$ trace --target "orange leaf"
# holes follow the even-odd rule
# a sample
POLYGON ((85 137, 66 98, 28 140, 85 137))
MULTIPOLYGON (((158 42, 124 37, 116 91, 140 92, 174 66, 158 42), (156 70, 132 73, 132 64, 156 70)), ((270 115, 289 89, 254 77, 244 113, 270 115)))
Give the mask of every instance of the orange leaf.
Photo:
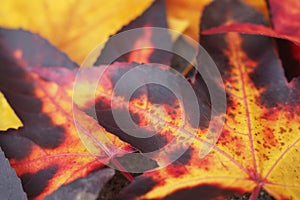
MULTIPOLYGON (((127 142, 144 153, 153 151, 162 147, 177 135, 181 133, 177 133, 176 128, 180 127, 184 125, 186 130, 193 129, 189 119, 183 120, 183 109, 192 115, 197 107, 187 107, 181 108, 179 101, 173 93, 166 87, 152 83, 146 82, 155 78, 172 85, 181 94, 188 94, 183 90, 186 81, 183 77, 176 75, 169 67, 134 63, 119 63, 117 62, 107 67, 103 66, 83 69, 84 74, 80 84, 85 86, 82 88, 89 88, 93 90, 92 82, 98 78, 97 72, 102 69, 102 75, 95 92, 95 100, 87 98, 84 89, 77 91, 81 99, 75 100, 79 107, 89 114, 95 109, 99 124, 107 130, 117 136, 122 140, 127 142), (133 77, 138 77, 143 84, 129 97, 126 95, 130 94, 131 85, 124 83, 122 89, 116 92, 115 88, 118 82, 124 76, 131 72, 133 77), (127 105, 129 106, 128 110, 132 119, 138 126, 147 128, 142 128, 136 131, 138 135, 149 136, 138 138, 127 133, 127 131, 132 132, 137 127, 131 127, 131 124, 126 124, 126 119, 124 115, 127 109, 127 105), (113 111, 117 111, 119 116, 124 116, 122 118, 123 128, 117 124, 113 111)), ((206 115, 209 105, 206 98, 206 91, 200 91, 196 94, 203 97, 196 99, 203 104, 199 109, 203 114, 200 118, 200 124, 204 128, 207 124, 207 120, 208 116, 206 115)), ((197 120, 197 126, 199 123, 197 120)), ((138 83, 139 81, 133 82, 138 83)))
POLYGON ((108 154, 104 150, 100 143, 94 142, 93 145, 97 147, 97 151, 94 155, 89 152, 83 144, 78 134, 83 131, 92 141, 98 136, 104 135, 111 139, 115 145, 121 148, 131 150, 130 146, 104 130, 96 121, 79 110, 75 106, 72 110, 72 94, 69 93, 73 83, 75 71, 59 67, 69 62, 68 67, 75 68, 65 55, 54 49, 51 45, 40 38, 27 32, 1 29, 0 80, 0 89, 5 95, 12 106, 18 115, 24 123, 24 126, 18 130, 9 130, 0 134, 0 145, 21 179, 25 191, 30 199, 41 199, 55 190, 59 187, 87 174, 91 171, 102 166, 119 153, 115 151, 108 154), (74 112, 81 120, 81 124, 75 126, 73 116, 74 112), (16 34, 20 43, 14 43, 16 34), (51 59, 48 58, 49 54, 53 56, 51 59), (27 42, 32 45, 27 46, 27 42))
MULTIPOLYGON (((260 36, 243 36, 236 33, 229 33, 220 35, 201 35, 201 44, 210 54, 217 64, 222 75, 226 87, 227 99, 227 109, 226 122, 220 137, 212 152, 202 159, 198 156, 200 141, 196 139, 187 152, 171 165, 158 171, 148 172, 139 177, 122 192, 118 199, 171 199, 176 198, 223 199, 227 196, 236 193, 252 192, 251 200, 256 199, 261 188, 263 188, 277 199, 300 199, 300 178, 299 174, 300 162, 298 154, 300 150, 300 114, 299 110, 300 96, 300 79, 298 78, 289 83, 285 79, 283 70, 273 48, 272 41, 268 38, 260 36), (143 185, 142 189, 139 185, 143 185)), ((253 20, 257 23, 263 23, 263 18, 259 13, 239 1, 235 1, 225 4, 220 1, 215 1, 206 8, 203 14, 201 25, 202 31, 232 20, 238 20, 239 13, 246 13, 251 19, 242 18, 243 21, 253 20)))

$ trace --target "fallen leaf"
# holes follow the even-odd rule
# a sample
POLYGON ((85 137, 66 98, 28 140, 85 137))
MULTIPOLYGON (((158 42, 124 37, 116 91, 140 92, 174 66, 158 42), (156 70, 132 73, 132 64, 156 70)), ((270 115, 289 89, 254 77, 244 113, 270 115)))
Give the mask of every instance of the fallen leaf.
POLYGON ((0 175, 1 179, 0 188, 0 198, 3 199, 10 199, 27 200, 26 195, 23 190, 22 187, 20 179, 17 176, 15 171, 11 167, 8 160, 5 157, 3 152, 0 147, 0 175))
POLYGON ((4 131, 10 128, 18 129, 18 128, 23 126, 22 122, 20 120, 15 113, 1 92, 0 93, 0 111, 1 109, 0 118, 1 118, 0 125, 0 131, 4 131))
POLYGON ((200 19, 199 21, 202 12, 205 6, 211 2, 211 0, 204 0, 206 1, 200 0, 166 0, 167 9, 167 13, 168 19, 173 18, 183 20, 188 22, 189 24, 188 28, 183 33, 197 41, 199 41, 199 27, 200 19))
MULTIPOLYGON (((270 6, 270 10, 272 22, 275 30, 286 35, 294 36, 300 40, 300 32, 299 30, 300 22, 294 19, 300 18, 300 7, 297 1, 293 0, 289 0, 284 2, 284 3, 279 1, 269 0, 268 2, 270 6)), ((296 77, 300 75, 300 46, 288 41, 284 40, 277 40, 278 49, 279 55, 282 61, 283 65, 285 69, 285 73, 289 81, 296 77)))
MULTIPOLYGON (((255 199, 260 189, 263 188, 270 194, 277 199, 297 199, 300 195, 299 191, 300 181, 298 164, 291 166, 291 162, 299 163, 295 155, 299 150, 300 146, 299 123, 300 118, 298 108, 300 93, 300 81, 299 77, 288 83, 285 77, 283 68, 280 61, 277 56, 275 48, 271 39, 261 36, 240 35, 236 33, 229 33, 229 34, 217 36, 203 36, 203 46, 215 60, 223 73, 223 78, 227 87, 228 101, 227 126, 228 137, 225 130, 223 137, 219 142, 230 150, 234 159, 242 165, 246 170, 249 179, 253 181, 255 185, 251 188, 242 187, 252 192, 252 199, 255 199), (226 138, 231 136, 233 145, 228 144, 226 138)), ((236 3, 232 2, 231 7, 225 10, 234 14, 227 16, 228 21, 237 19, 242 17, 235 14, 242 12, 248 17, 252 9, 238 2, 236 3)), ((254 17, 249 19, 251 23, 266 25, 263 18, 260 13, 254 12, 254 17)), ((207 14, 206 23, 210 25, 201 24, 203 27, 218 26, 220 23, 218 19, 214 21, 209 20, 214 10, 211 10, 211 14, 207 14)), ((213 5, 210 9, 214 9, 213 5)))
POLYGON ((266 25, 256 24, 253 22, 249 23, 245 23, 245 21, 239 21, 240 23, 235 23, 235 21, 229 21, 225 23, 220 24, 219 27, 215 27, 211 29, 203 31, 202 34, 211 34, 231 32, 235 32, 251 34, 256 34, 269 36, 279 38, 285 39, 295 43, 296 45, 300 46, 300 32, 298 28, 300 24, 297 20, 293 20, 299 15, 300 17, 300 7, 295 0, 290 0, 283 2, 276 0, 269 0, 272 23, 273 23, 274 29, 264 26, 266 25), (290 12, 292 8, 293 12, 290 12))
POLYGON ((249 23, 236 23, 230 22, 230 24, 229 25, 225 25, 219 24, 223 26, 221 26, 212 28, 208 30, 202 31, 202 34, 214 34, 231 32, 235 32, 247 34, 263 35, 278 38, 285 39, 293 42, 297 45, 300 46, 300 40, 299 36, 291 35, 286 35, 288 34, 278 32, 264 25, 260 25, 249 23))
MULTIPOLYGON (((168 20, 170 20, 173 18, 183 20, 188 22, 188 28, 183 33, 192 38, 196 41, 199 41, 199 29, 200 19, 203 12, 203 9, 212 1, 210 0, 166 0, 168 20)), ((265 16, 268 16, 268 11, 267 6, 265 1, 259 0, 246 0, 246 2, 254 6, 265 14, 265 16)))
POLYGON ((74 69, 78 67, 78 65, 69 59, 67 55, 63 53, 58 51, 57 48, 52 45, 46 40, 42 38, 37 34, 32 34, 31 32, 20 29, 19 28, 17 32, 15 29, 10 29, 0 28, 0 37, 1 43, 3 48, 9 48, 4 50, 12 51, 13 58, 17 60, 23 64, 29 67, 37 67, 43 65, 43 67, 54 67, 52 66, 62 67, 70 69, 74 69))
POLYGON ((73 60, 80 64, 88 53, 98 44, 107 40, 109 36, 116 33, 122 27, 141 14, 146 8, 150 6, 153 0, 147 0, 143 1, 135 0, 127 2, 121 0, 105 1, 92 0, 84 2, 76 0, 65 1, 57 3, 47 0, 40 1, 38 0, 29 2, 5 0, 1 1, 0 16, 0 25, 9 28, 23 28, 40 34, 60 49, 67 53, 73 60))
POLYGON ((278 47, 278 52, 281 59, 283 63, 283 67, 285 68, 285 73, 289 81, 296 77, 300 74, 300 61, 299 57, 300 53, 300 31, 297 29, 300 25, 298 21, 294 19, 300 16, 300 7, 297 1, 291 0, 283 2, 275 0, 269 0, 271 20, 273 25, 273 29, 271 28, 260 25, 247 23, 237 23, 231 22, 228 24, 213 28, 209 30, 204 31, 203 34, 211 34, 231 32, 236 32, 250 34, 266 35, 271 37, 280 38, 276 40, 278 47))
MULTIPOLYGON (((166 20, 168 21, 169 28, 175 31, 176 31, 181 34, 186 30, 189 25, 189 22, 187 20, 175 18, 170 17, 166 20)), ((172 37, 172 41, 176 41, 180 35, 178 34, 172 34, 171 37, 172 37)))
MULTIPOLYGON (((215 61, 221 73, 226 87, 227 99, 227 108, 226 123, 219 139, 212 152, 202 159, 198 157, 197 138, 186 153, 170 166, 160 170, 146 173, 138 178, 121 192, 118 199, 223 199, 227 196, 236 193, 252 192, 251 200, 256 199, 259 191, 263 188, 277 199, 296 199, 300 198, 299 156, 297 156, 300 149, 299 123, 300 119, 299 108, 300 98, 300 79, 298 78, 288 83, 285 79, 283 69, 275 53, 271 39, 261 36, 246 36, 235 33, 216 35, 201 35, 201 43, 215 61)), ((245 17, 241 17, 242 12, 257 24, 264 24, 263 16, 252 8, 239 1, 232 1, 225 3, 221 1, 215 1, 206 8, 202 16, 201 25, 201 30, 212 28, 233 20, 249 21, 245 17)))
POLYGON ((106 183, 112 178, 115 173, 113 169, 102 169, 90 174, 86 177, 82 178, 80 178, 72 182, 67 185, 62 186, 57 190, 52 193, 52 194, 45 197, 45 200, 61 200, 62 198, 65 200, 83 199, 86 200, 96 200, 98 197, 98 195, 101 190, 106 183))
MULTIPOLYGON (((172 141, 173 139, 178 142, 182 140, 181 145, 176 146, 174 152, 183 150, 190 136, 181 136, 187 132, 193 136, 193 131, 207 128, 209 105, 209 99, 207 99, 207 90, 203 87, 196 92, 195 97, 190 94, 185 87, 188 82, 181 76, 174 73, 168 66, 162 66, 133 63, 118 63, 117 62, 105 69, 95 91, 95 100, 83 101, 77 103, 87 113, 93 113, 94 108, 97 115, 95 116, 98 120, 99 124, 112 133, 141 151, 145 156, 147 152, 156 151, 172 141), (143 83, 129 98, 131 88, 127 81, 133 81, 134 77, 140 77, 131 84, 133 87, 140 82, 143 83), (185 104, 183 107, 173 93, 184 96, 190 95, 190 99, 186 100, 185 104), (140 128, 132 125, 125 116, 128 110, 132 119, 140 128), (196 123, 193 118, 197 118, 197 111, 203 113, 196 123), (161 86, 150 82, 154 80, 161 80, 161 86), (117 121, 115 112, 117 112, 117 116, 122 116, 122 121, 117 121), (172 91, 168 88, 164 87, 164 83, 172 86, 172 91), (199 100, 202 106, 195 105, 199 100), (121 89, 116 89, 117 83, 121 89), (126 83, 120 83, 124 79, 126 83), (129 74, 129 77, 123 77, 129 74)), ((96 74, 97 67, 86 76, 86 80, 93 79, 92 74, 96 74)), ((160 161, 165 162, 172 158, 164 158, 160 161)), ((157 157, 159 153, 151 156, 152 159, 157 157)), ((200 87, 197 82, 194 86, 200 87)), ((92 85, 90 90, 94 90, 92 85)), ((86 68, 91 70, 94 68, 86 68)), ((83 85, 88 83, 82 83, 83 85)))
POLYGON ((94 65, 99 65, 104 64, 106 65, 111 63, 110 58, 115 54, 115 61, 122 62, 154 63, 157 63, 169 65, 171 58, 171 54, 165 51, 160 50, 156 47, 163 45, 165 49, 172 50, 172 45, 171 36, 165 32, 159 32, 152 29, 148 29, 145 27, 153 27, 168 28, 166 16, 165 0, 157 0, 153 5, 148 8, 143 14, 124 27, 119 31, 116 34, 124 32, 130 30, 135 32, 131 32, 126 35, 121 37, 115 36, 108 40, 105 46, 97 60, 94 65), (125 50, 125 54, 123 53, 124 49, 129 49, 129 52, 125 50))
MULTIPOLYGON (((44 41, 42 48, 38 42, 42 40, 36 35, 33 35, 28 32, 17 30, 9 30, 1 29, 1 36, 0 45, 1 49, 0 60, 0 89, 4 94, 11 105, 24 124, 24 126, 18 130, 10 130, 5 132, 1 132, 0 139, 0 143, 1 147, 9 159, 12 166, 16 171, 22 182, 25 191, 30 199, 41 199, 61 186, 81 177, 85 176, 91 171, 102 166, 109 161, 114 155, 114 151, 108 156, 99 143, 96 155, 92 155, 85 147, 79 135, 80 132, 84 132, 91 140, 98 135, 104 134, 113 139, 114 142, 120 144, 120 148, 131 148, 130 146, 120 141, 97 124, 97 122, 76 108, 76 105, 72 110, 72 94, 68 93, 73 82, 75 70, 72 71, 64 66, 61 70, 61 63, 73 63, 66 57, 57 50, 55 51, 51 45, 44 41), (30 48, 34 54, 40 48, 44 49, 35 54, 22 57, 29 51, 26 45, 23 45, 22 40, 18 43, 18 47, 9 45, 14 41, 13 35, 17 35, 24 39, 31 44, 30 48), (80 117, 82 124, 74 124, 73 113, 80 117), (57 56, 50 59, 44 55, 50 51, 57 56), (16 47, 19 55, 16 57, 16 47), (32 58, 40 58, 36 60, 32 60, 32 58), (33 66, 28 63, 34 63, 33 66)), ((74 68, 71 64, 68 68, 74 68)))

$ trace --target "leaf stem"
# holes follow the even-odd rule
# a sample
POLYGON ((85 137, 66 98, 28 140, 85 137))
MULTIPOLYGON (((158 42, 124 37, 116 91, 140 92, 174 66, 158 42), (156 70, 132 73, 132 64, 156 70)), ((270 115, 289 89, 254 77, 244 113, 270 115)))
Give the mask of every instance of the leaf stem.
POLYGON ((131 182, 133 182, 134 178, 133 177, 122 165, 119 161, 113 158, 112 157, 111 161, 114 166, 115 164, 116 169, 120 171, 121 171, 121 172, 124 176, 126 178, 131 182))
POLYGON ((196 64, 196 57, 194 57, 191 63, 187 66, 185 68, 181 73, 183 76, 187 76, 188 73, 193 69, 195 64, 196 64))
POLYGON ((250 196, 249 200, 256 200, 258 198, 260 190, 261 190, 261 185, 260 184, 256 186, 252 192, 251 196, 250 196))

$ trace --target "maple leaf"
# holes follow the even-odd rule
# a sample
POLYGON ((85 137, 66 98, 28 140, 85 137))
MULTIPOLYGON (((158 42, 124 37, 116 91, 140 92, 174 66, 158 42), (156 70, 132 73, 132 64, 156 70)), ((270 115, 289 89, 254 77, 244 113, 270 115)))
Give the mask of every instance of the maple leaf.
POLYGON ((271 20, 272 20, 273 28, 270 28, 262 25, 250 23, 242 23, 230 22, 227 24, 207 30, 204 31, 203 34, 211 34, 231 32, 236 32, 250 34, 266 35, 271 37, 280 38, 276 40, 278 47, 278 51, 285 70, 286 75, 289 80, 300 75, 300 62, 299 58, 300 52, 300 32, 297 30, 300 25, 298 21, 294 20, 295 16, 300 16, 300 8, 296 0, 290 0, 283 2, 276 0, 269 0, 271 20), (292 8, 293 12, 290 12, 292 8))
POLYGON ((1 118, 0 125, 0 131, 4 131, 10 128, 12 128, 16 129, 24 125, 22 123, 15 113, 6 100, 2 93, 0 91, 0 111, 1 109, 0 118, 1 118))
MULTIPOLYGON (((286 1, 283 3, 279 1, 269 0, 270 9, 271 17, 274 28, 274 30, 285 35, 294 36, 294 38, 300 38, 300 31, 297 29, 300 25, 299 21, 293 19, 300 15, 300 7, 297 1, 292 0, 286 1), (291 9, 293 10, 291 13, 291 9)), ((300 75, 300 46, 295 43, 285 40, 277 40, 279 54, 282 61, 285 69, 285 73, 288 79, 289 80, 300 75)))
POLYGON ((203 31, 202 33, 205 34, 227 33, 228 32, 237 32, 247 34, 264 35, 273 37, 278 38, 289 40, 293 42, 299 46, 300 45, 300 41, 298 36, 290 35, 286 35, 288 34, 278 32, 263 25, 261 25, 250 23, 239 23, 229 22, 228 25, 224 25, 219 27, 215 27, 208 30, 203 31))
MULTIPOLYGON (((5 132, 1 132, 0 139, 0 145, 6 155, 9 159, 12 166, 16 171, 18 176, 21 178, 24 189, 30 199, 41 199, 46 195, 51 193, 59 187, 87 174, 91 171, 102 166, 110 161, 110 158, 114 156, 114 151, 109 156, 98 143, 98 147, 97 155, 93 155, 86 149, 79 136, 78 132, 83 132, 92 139, 98 135, 106 135, 111 138, 113 136, 98 125, 96 121, 79 110, 75 108, 72 109, 72 94, 68 93, 72 84, 72 80, 75 72, 62 65, 66 64, 70 68, 76 68, 70 60, 65 56, 44 40, 37 36, 24 31, 0 29, 1 38, 0 42, 1 46, 0 63, 0 89, 7 98, 8 101, 25 125, 18 130, 10 130, 5 132), (71 112, 75 112, 81 119, 82 124, 77 124, 77 130, 71 112), (47 53, 52 56, 51 60, 42 53, 47 53), (16 34, 20 42, 14 44, 16 34), (30 43, 30 49, 26 48, 28 43, 30 43), (67 80, 61 80, 63 76, 67 80)), ((114 137, 113 140, 120 148, 131 149, 129 145, 122 142, 114 137)))
MULTIPOLYGON (((227 108, 226 122, 220 137, 212 152, 202 159, 198 155, 198 142, 197 138, 186 153, 177 161, 163 169, 146 173, 138 178, 120 193, 118 199, 179 199, 183 198, 196 199, 222 199, 226 196, 236 193, 252 192, 250 199, 255 200, 261 188, 263 188, 277 199, 296 199, 300 197, 299 157, 297 156, 300 149, 299 123, 300 119, 299 111, 300 95, 300 79, 296 78, 288 83, 285 78, 283 70, 270 39, 262 36, 246 36, 235 33, 228 33, 220 35, 201 35, 201 44, 210 54, 218 66, 225 84, 228 101, 227 108)), ((201 31, 218 26, 232 20, 261 24, 265 23, 262 16, 255 10, 238 1, 231 1, 225 4, 220 1, 215 1, 204 10, 201 22, 201 31), (239 18, 239 13, 246 13, 251 19, 239 18)))
POLYGON ((297 28, 300 22, 292 20, 295 16, 299 15, 300 11, 300 7, 295 0, 290 0, 283 2, 276 0, 268 0, 270 7, 270 13, 273 25, 273 30, 265 25, 267 24, 258 24, 253 21, 248 21, 248 23, 244 21, 238 21, 230 20, 225 23, 221 23, 219 26, 208 29, 202 32, 202 34, 211 34, 229 32, 236 32, 263 35, 280 38, 292 41, 299 46, 300 44, 300 33, 297 28), (293 13, 289 12, 292 7, 293 9, 293 13))
MULTIPOLYGON (((260 189, 264 188, 278 199, 299 198, 299 177, 296 173, 300 166, 296 154, 299 150, 299 113, 298 108, 300 79, 296 78, 289 83, 285 79, 281 65, 277 58, 270 39, 258 36, 243 36, 235 33, 231 33, 215 36, 201 36, 201 42, 216 61, 225 82, 228 101, 226 124, 216 146, 204 134, 209 124, 211 105, 208 89, 199 74, 192 77, 191 86, 195 91, 200 108, 188 104, 182 108, 178 99, 168 88, 151 83, 137 89, 131 97, 126 96, 131 92, 127 86, 137 82, 137 78, 145 82, 155 77, 175 87, 180 94, 188 94, 182 87, 186 80, 173 73, 169 67, 160 65, 117 62, 109 66, 102 66, 79 70, 77 65, 37 36, 23 31, 12 31, 0 29, 2 51, 0 55, 0 88, 25 125, 20 131, 10 130, 0 135, 0 144, 23 182, 23 186, 30 197, 40 199, 51 193, 60 186, 71 182, 110 161, 118 168, 126 172, 128 165, 124 168, 115 157, 124 155, 115 148, 108 148, 103 136, 110 139, 117 146, 132 151, 132 146, 139 150, 138 155, 145 156, 156 161, 160 166, 175 161, 172 165, 158 171, 148 172, 138 178, 120 194, 119 199, 180 199, 184 198, 219 199, 235 193, 253 192, 251 198, 255 199, 260 189), (126 128, 131 130, 130 124, 123 123, 125 130, 120 127, 114 118, 113 111, 124 117, 126 105, 133 122, 140 127, 137 133, 151 138, 137 138, 126 134, 126 128), (84 75, 83 90, 72 110, 71 100, 75 75, 79 71, 84 75), (99 72, 103 73, 102 78, 97 86, 95 100, 87 95, 89 86, 99 72), (127 73, 138 67, 136 74, 116 93, 113 88, 127 73), (174 139, 178 139, 179 144, 171 147, 168 151, 147 156, 149 152, 163 148, 174 139), (194 131, 198 134, 192 144, 186 144, 185 136, 176 134, 190 134, 194 131), (200 147, 213 148, 212 152, 205 158, 199 158, 200 147), (192 119, 196 118, 196 113, 201 113, 199 124, 191 124, 192 119), (186 152, 178 158, 174 155, 187 148, 186 152), (94 109, 96 103, 96 116, 90 115, 94 109), (72 112, 75 116, 75 125, 71 117, 72 112), (89 153, 84 147, 89 147, 89 153), (99 125, 92 117, 98 120, 99 125), (294 166, 289 165, 294 162, 294 166)), ((256 11, 237 1, 217 1, 208 6, 203 14, 201 29, 204 30, 236 21, 264 24, 263 19, 256 11), (241 13, 250 13, 250 18, 239 17, 241 13)), ((166 26, 163 1, 157 1, 150 9, 122 30, 134 27, 140 24, 145 27, 147 23, 166 26), (154 12, 159 12, 159 21, 153 21, 154 12)), ((126 56, 122 61, 134 61, 149 63, 153 57, 153 51, 143 51, 142 54, 134 52, 126 56)), ((148 37, 147 44, 151 35, 145 31, 140 39, 148 37)), ((164 64, 169 64, 170 57, 161 60, 164 64)), ((206 63, 198 56, 198 63, 206 63)), ((171 41, 167 35, 167 42, 171 41)))
POLYGON ((81 63, 90 50, 98 43, 103 42, 111 35, 116 33, 120 28, 141 14, 146 8, 150 6, 153 0, 147 0, 143 1, 135 0, 128 2, 130 3, 120 0, 109 1, 101 0, 103 1, 95 0, 84 2, 74 0, 62 2, 58 4, 48 0, 30 2, 5 0, 1 2, 0 15, 1 16, 0 25, 9 28, 23 28, 40 34, 69 55, 72 59, 78 63, 81 63))
MULTIPOLYGON (((15 169, 22 180, 25 190, 30 198, 40 199, 57 189, 60 185, 69 183, 79 177, 84 176, 90 171, 110 161, 119 169, 118 162, 110 158, 123 155, 118 151, 111 149, 102 151, 104 144, 100 135, 106 135, 116 145, 125 149, 130 152, 132 148, 104 130, 92 118, 87 116, 75 107, 72 111, 80 122, 79 134, 87 139, 78 136, 70 114, 72 110, 71 105, 72 89, 77 66, 68 60, 65 55, 55 51, 53 47, 37 36, 24 31, 17 31, 1 29, 3 54, 1 58, 3 75, 0 83, 0 87, 8 97, 8 99, 16 109, 24 123, 25 127, 17 131, 5 132, 0 139, 1 144, 15 169), (52 55, 55 60, 49 59, 41 54, 28 54, 27 46, 22 43, 23 39, 38 46, 32 46, 31 51, 41 53, 42 49, 52 55), (81 141, 93 149, 92 156, 85 148, 81 141), (16 46, 12 39, 17 35, 20 42, 16 46), (21 153, 15 148, 16 144, 22 148, 21 153), (103 153, 108 151, 110 155, 103 153), (100 159, 101 163, 96 159, 100 159)), ((138 108, 139 101, 145 99, 138 99, 139 95, 144 95, 148 93, 141 93, 130 102, 133 106, 132 114, 141 119, 150 111, 163 115, 156 120, 162 120, 166 122, 165 127, 170 123, 182 123, 178 119, 180 113, 177 101, 171 102, 175 97, 163 87, 152 86, 146 86, 151 92, 149 97, 148 106, 144 108, 138 108), (160 107, 155 106, 161 101, 166 104, 160 107), (162 97, 161 92, 166 93, 162 97), (166 114, 167 111, 174 114, 166 114)), ((108 101, 103 101, 111 98, 111 86, 127 71, 135 67, 137 63, 130 64, 126 63, 118 63, 110 66, 99 86, 100 95, 95 96, 101 100, 97 105, 105 106, 108 101)), ((149 68, 155 76, 171 80, 180 89, 184 79, 169 73, 166 66, 152 69, 145 65, 144 67, 149 68)), ((96 68, 88 68, 82 71, 86 74, 86 81, 91 81, 95 71, 103 70, 103 66, 96 68)), ((130 140, 135 146, 141 147, 138 139, 130 140)), ((109 119, 110 115, 100 113, 100 118, 109 119)), ((124 103, 118 103, 113 109, 121 109, 124 103)), ((149 140, 145 148, 139 148, 144 152, 151 145, 149 140)), ((160 136, 155 139, 159 147, 161 140, 160 136)), ((155 124, 155 128, 160 128, 161 124, 155 124)), ((115 134, 124 139, 122 135, 117 132, 115 134)), ((171 131, 166 129, 162 135, 171 131)), ((108 130, 113 130, 109 126, 105 126, 108 130)), ((145 78, 149 78, 148 74, 144 74, 145 78)), ((86 105, 78 104, 80 108, 86 105)), ((196 108, 194 108, 189 108, 190 112, 196 108)), ((139 123, 147 123, 147 120, 139 123)), ((140 91, 145 91, 144 87, 140 91)), ((181 92, 185 92, 182 88, 181 92)), ((169 137, 173 134, 169 133, 169 137)))
MULTIPOLYGON (((185 115, 181 109, 190 114, 188 121, 195 115, 195 110, 198 107, 187 107, 181 108, 180 103, 174 94, 166 87, 155 84, 146 84, 138 88, 128 100, 127 96, 130 92, 130 88, 126 83, 121 90, 116 93, 114 89, 119 80, 127 73, 134 69, 137 71, 131 76, 136 77, 140 77, 142 83, 147 83, 147 80, 158 79, 164 82, 168 81, 171 86, 172 84, 175 91, 182 95, 190 94, 183 89, 186 82, 186 80, 172 72, 168 66, 158 66, 145 64, 141 65, 137 63, 118 63, 116 62, 105 69, 97 87, 95 96, 95 100, 81 101, 84 103, 78 103, 81 109, 85 110, 86 113, 91 113, 95 108, 99 124, 104 127, 107 131, 111 132, 141 151, 143 153, 153 151, 162 147, 178 134, 175 129, 191 122, 182 122, 182 115, 185 115), (131 130, 131 123, 127 125, 124 117, 122 124, 127 127, 120 128, 116 121, 113 111, 117 110, 120 116, 123 116, 126 111, 126 104, 129 104, 129 112, 135 123, 141 127, 150 126, 154 129, 148 128, 138 129, 138 135, 148 135, 149 137, 138 138, 126 133, 126 130, 131 130)), ((209 105, 206 98, 206 91, 199 91, 196 95, 203 96, 197 100, 206 103, 198 109, 204 114, 200 119, 200 124, 205 128, 208 116, 206 115, 209 105)), ((95 74, 96 69, 90 72, 85 76, 92 80, 91 75, 95 74)), ((78 93, 82 95, 83 91, 78 93)), ((191 97, 191 102, 193 102, 191 97)))

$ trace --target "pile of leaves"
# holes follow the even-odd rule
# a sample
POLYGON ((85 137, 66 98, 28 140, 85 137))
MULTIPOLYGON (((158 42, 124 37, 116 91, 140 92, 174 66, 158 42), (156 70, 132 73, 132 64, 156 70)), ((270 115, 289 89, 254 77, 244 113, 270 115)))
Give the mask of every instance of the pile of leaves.
MULTIPOLYGON (((131 182, 119 192, 114 194, 114 199, 224 199, 250 192, 250 199, 256 199, 262 189, 277 199, 300 199, 300 77, 300 5, 294 0, 243 1, 239 0, 189 1, 180 0, 134 1, 89 1, 82 3, 76 0, 58 4, 48 1, 24 2, 26 1, 1 1, 0 16, 0 109, 0 145, 1 149, 0 156, 0 199, 97 199, 101 190, 114 175, 116 170, 105 167, 110 162, 131 182), (174 55, 166 54, 155 49, 148 51, 134 51, 122 56, 107 67, 97 89, 95 99, 84 98, 74 106, 72 101, 74 81, 81 62, 91 49, 114 34, 134 28, 150 26, 175 29, 199 41, 211 56, 218 67, 224 83, 227 97, 227 108, 224 126, 216 144, 212 146, 212 151, 203 158, 199 157, 199 146, 204 142, 201 136, 207 129, 210 116, 210 97, 201 76, 185 62, 174 55), (112 111, 125 109, 122 101, 112 106, 112 91, 115 84, 124 74, 139 64, 146 68, 151 68, 156 75, 180 85, 180 79, 170 71, 174 67, 187 77, 198 98, 201 116, 195 140, 180 158, 167 167, 139 174, 130 174, 122 162, 128 154, 113 149, 109 152, 96 142, 92 143, 95 147, 95 153, 88 152, 78 133, 78 128, 92 140, 103 134, 121 149, 141 155, 137 161, 133 161, 132 167, 138 167, 138 162, 151 162, 154 168, 160 164, 149 158, 143 158, 143 153, 158 149, 167 144, 178 126, 179 114, 177 97, 163 87, 149 84, 141 88, 128 100, 121 99, 130 105, 130 111, 136 124, 144 127, 152 120, 164 122, 155 136, 145 139, 138 139, 124 133, 115 122, 112 111), (96 119, 88 114, 95 100, 96 119), (82 124, 75 124, 73 116, 74 112, 82 124), (162 68, 150 63, 161 63, 168 66, 162 68)), ((95 72, 105 66, 100 61, 110 44, 108 40, 98 57, 86 71, 86 90, 89 90, 89 80, 95 72)), ((155 36, 146 31, 135 41, 152 43, 155 36)), ((167 39, 172 48, 180 38, 173 38, 169 35, 167 39)), ((198 56, 195 61, 202 63, 198 56)))

